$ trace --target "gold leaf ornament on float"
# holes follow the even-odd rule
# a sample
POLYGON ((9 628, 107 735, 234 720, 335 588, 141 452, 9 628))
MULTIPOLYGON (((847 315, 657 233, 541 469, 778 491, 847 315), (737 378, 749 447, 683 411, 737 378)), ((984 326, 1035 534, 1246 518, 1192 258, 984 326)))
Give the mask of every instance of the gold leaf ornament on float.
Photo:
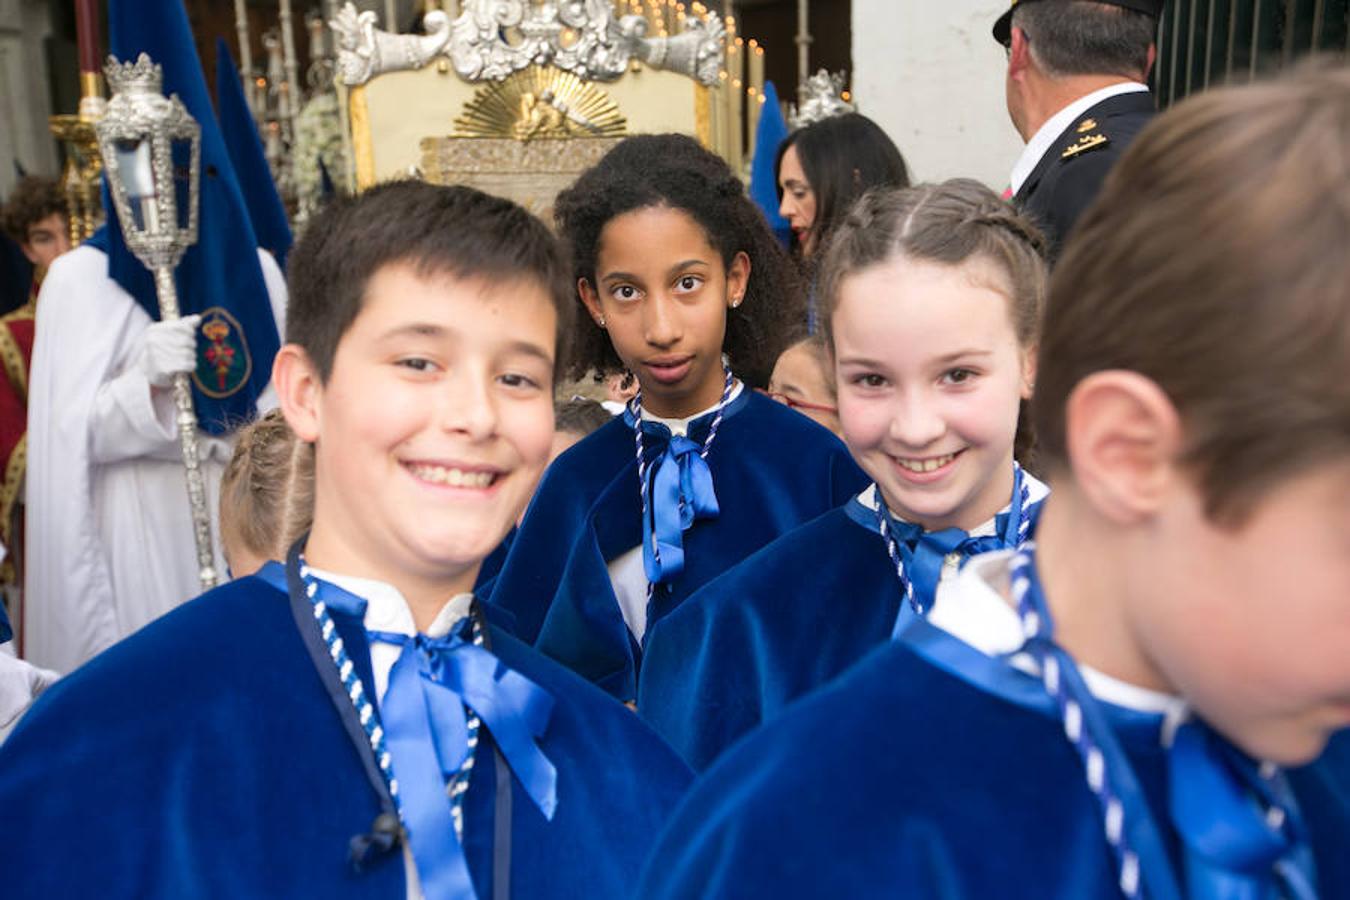
POLYGON ((554 68, 535 65, 523 70, 500 82, 493 82, 479 89, 465 105, 463 113, 454 121, 456 137, 504 138, 525 141, 545 138, 620 137, 627 133, 627 124, 614 101, 602 90, 572 73, 554 68))

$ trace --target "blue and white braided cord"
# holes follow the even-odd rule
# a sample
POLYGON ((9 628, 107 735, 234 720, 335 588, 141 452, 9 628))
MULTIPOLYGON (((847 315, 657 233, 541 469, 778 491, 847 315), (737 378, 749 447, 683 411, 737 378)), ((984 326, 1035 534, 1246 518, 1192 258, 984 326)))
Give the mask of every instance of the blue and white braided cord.
MULTIPOLYGON (((391 756, 387 750, 384 732, 375 714, 375 710, 351 661, 326 605, 317 595, 319 585, 302 557, 300 558, 300 574, 312 607, 312 612, 344 688, 355 709, 395 806, 400 822, 404 820, 401 798, 391 756)), ((463 795, 467 789, 473 766, 481 722, 477 715, 466 707, 468 742, 468 753, 458 772, 450 780, 446 789, 452 805, 452 815, 457 837, 462 841, 463 830, 462 817, 463 795)), ((483 644, 482 629, 476 617, 473 621, 473 643, 480 648, 483 644)))
MULTIPOLYGON (((458 771, 448 780, 447 793, 451 803, 451 812, 457 839, 463 842, 463 810, 464 798, 469 787, 471 774, 474 768, 481 727, 481 719, 473 710, 465 703, 466 725, 466 754, 458 771)), ((484 642, 481 624, 476 617, 472 617, 471 622, 473 645, 483 649, 484 642)))
POLYGON ((1083 761, 1088 786, 1102 809, 1105 838, 1119 862, 1119 888, 1128 899, 1139 900, 1144 896, 1138 855, 1130 846, 1125 834, 1124 809, 1107 776, 1105 757, 1085 725, 1082 706, 1065 684, 1058 661, 1037 639, 1044 639, 1042 617, 1027 599, 1031 584, 1028 571, 1032 561, 1025 551, 1014 555, 1010 568, 1011 590, 1028 644, 1040 665, 1043 684, 1060 711, 1065 733, 1083 761))
POLYGON ((916 600, 911 581, 906 575, 904 563, 896 541, 890 527, 890 514, 879 487, 874 485, 877 504, 875 511, 880 534, 885 542, 889 554, 896 571, 905 601, 916 615, 923 615, 923 610, 916 600))
MULTIPOLYGON (((644 456, 644 442, 642 426, 642 392, 640 388, 631 402, 630 411, 635 421, 635 446, 643 521, 648 515, 649 499, 647 473, 649 465, 644 456)), ((734 380, 731 370, 724 365, 724 388, 707 435, 699 452, 701 458, 706 459, 724 416, 724 411, 733 388, 734 380)), ((653 529, 652 544, 653 561, 659 566, 660 561, 659 542, 653 529)), ((655 588, 654 583, 648 581, 646 598, 649 605, 652 601, 655 588)))
POLYGON ((1027 543, 1031 528, 1030 491, 1026 474, 1022 471, 1019 464, 1014 461, 1015 477, 1020 474, 1021 487, 1019 501, 1020 506, 1016 545, 1019 549, 1027 543))
MULTIPOLYGON (((877 503, 875 510, 879 532, 885 543, 896 572, 906 602, 916 615, 923 615, 924 611, 915 598, 912 584, 907 576, 898 544, 890 527, 891 514, 878 485, 874 485, 874 492, 877 503)), ((1022 547, 1026 542, 1030 531, 1029 488, 1026 479, 1024 475, 1020 480, 1021 484, 1016 548, 1022 547)), ((1018 480, 1017 475, 1021 472, 1019 464, 1014 462, 1014 482, 1018 480)))

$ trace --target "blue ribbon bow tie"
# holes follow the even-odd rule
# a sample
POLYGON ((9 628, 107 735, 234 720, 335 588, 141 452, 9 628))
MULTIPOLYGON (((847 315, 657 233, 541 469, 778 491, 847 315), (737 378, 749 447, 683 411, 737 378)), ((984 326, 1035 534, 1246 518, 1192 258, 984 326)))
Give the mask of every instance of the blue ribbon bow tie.
POLYGON ((976 555, 1005 548, 1003 540, 998 535, 972 536, 962 529, 951 528, 933 532, 925 531, 920 525, 892 520, 891 526, 905 565, 905 571, 915 596, 926 610, 934 600, 943 565, 947 556, 955 552, 959 554, 963 562, 976 555))
POLYGON ((556 768, 534 742, 547 728, 554 702, 550 694, 522 675, 503 666, 493 654, 455 634, 441 637, 370 631, 369 639, 401 646, 401 653, 391 670, 388 688, 380 705, 380 715, 398 783, 403 813, 423 892, 427 898, 472 898, 474 894, 462 848, 457 838, 447 784, 471 754, 465 706, 479 716, 522 787, 546 818, 551 819, 556 811, 556 768))
POLYGON ((647 580, 652 584, 672 581, 683 571, 685 564, 682 534, 697 520, 715 518, 720 513, 710 468, 701 454, 701 445, 684 436, 670 436, 664 450, 647 468, 649 511, 643 518, 644 569, 647 580))
POLYGON ((1179 727, 1169 754, 1169 811, 1186 848, 1186 896, 1198 900, 1314 900, 1316 893, 1312 856, 1293 796, 1281 774, 1268 778, 1259 777, 1258 766, 1201 723, 1193 721, 1179 727), (1278 810, 1272 822, 1267 810, 1278 810))

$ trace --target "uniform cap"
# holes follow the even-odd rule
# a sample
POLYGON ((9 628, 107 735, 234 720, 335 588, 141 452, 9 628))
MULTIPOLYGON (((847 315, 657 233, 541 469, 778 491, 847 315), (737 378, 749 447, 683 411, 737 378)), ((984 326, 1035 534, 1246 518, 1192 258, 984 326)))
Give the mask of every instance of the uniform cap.
MULTIPOLYGON (((1101 2, 1145 13, 1155 18, 1160 18, 1165 0, 1097 0, 1101 2)), ((1011 21, 1014 9, 1021 3, 1030 3, 1036 0, 1012 0, 1009 9, 999 17, 992 29, 993 36, 1001 45, 1008 46, 1011 40, 1011 21)))

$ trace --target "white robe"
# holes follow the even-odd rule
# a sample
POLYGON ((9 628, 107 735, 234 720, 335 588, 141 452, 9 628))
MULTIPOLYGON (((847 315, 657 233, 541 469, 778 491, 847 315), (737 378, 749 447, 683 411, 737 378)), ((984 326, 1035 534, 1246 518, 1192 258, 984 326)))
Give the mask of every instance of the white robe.
MULTIPOLYGON (((84 245, 56 259, 43 283, 39 298, 29 393, 25 604, 25 656, 36 665, 64 673, 201 591, 193 532, 171 390, 152 390, 136 363, 143 332, 152 319, 109 275, 106 254, 84 245)), ((231 441, 198 433, 216 546, 216 570, 224 576, 217 517, 220 476, 231 452, 231 441)), ((285 283, 271 255, 258 251, 279 332, 284 335, 285 283)), ((260 410, 276 404, 270 386, 258 403, 260 410)))

